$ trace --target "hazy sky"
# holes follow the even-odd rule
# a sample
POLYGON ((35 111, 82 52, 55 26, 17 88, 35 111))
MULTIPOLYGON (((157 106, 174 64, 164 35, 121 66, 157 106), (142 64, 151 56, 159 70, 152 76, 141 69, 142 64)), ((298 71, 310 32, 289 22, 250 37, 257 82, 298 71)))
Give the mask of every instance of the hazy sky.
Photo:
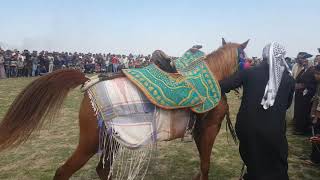
POLYGON ((195 44, 202 44, 204 52, 209 52, 219 47, 221 43, 221 37, 225 37, 227 41, 242 42, 251 39, 246 51, 249 56, 260 56, 263 46, 271 41, 277 41, 286 46, 289 56, 295 56, 300 51, 306 51, 315 55, 320 44, 320 0, 201 0, 129 0, 34 0, 0 0, 0 16, 1 20, 0 31, 0 44, 13 48, 23 48, 40 50, 77 51, 87 52, 140 53, 148 54, 157 49, 162 49, 170 55, 180 55, 188 48, 195 44))

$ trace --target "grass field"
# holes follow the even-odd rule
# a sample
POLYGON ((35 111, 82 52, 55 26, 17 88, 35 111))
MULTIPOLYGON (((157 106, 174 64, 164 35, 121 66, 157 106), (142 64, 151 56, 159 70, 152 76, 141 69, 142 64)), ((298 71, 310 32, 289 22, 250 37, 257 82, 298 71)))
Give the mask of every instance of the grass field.
MULTIPOLYGON (((39 134, 33 135, 32 139, 18 148, 6 151, 0 153, 0 179, 29 180, 47 180, 52 179, 56 169, 71 155, 77 144, 78 140, 78 111, 82 96, 78 88, 70 93, 66 101, 61 115, 54 121, 43 128, 39 134)), ((193 142, 181 142, 179 139, 174 141, 159 143, 158 155, 152 162, 147 175, 145 179, 150 180, 189 180, 198 171, 199 161, 195 145, 193 142)), ((230 135, 228 139, 225 129, 225 125, 223 125, 215 144, 212 154, 212 159, 210 173, 210 179, 217 179, 222 180, 227 179, 232 179, 236 180, 239 177, 242 163, 238 151, 238 147, 233 144, 230 135)), ((320 179, 320 168, 304 165, 300 159, 301 156, 308 157, 311 147, 305 137, 298 137, 292 135, 290 123, 288 127, 289 157, 289 178, 298 180, 305 179, 320 179)), ((0 80, 0 120, 18 93, 29 83, 35 78, 16 78, 12 79, 0 80)), ((96 155, 79 171, 71 179, 98 179, 95 169, 98 159, 96 155)), ((232 114, 233 121, 239 106, 239 101, 234 95, 230 94, 229 98, 232 114)))

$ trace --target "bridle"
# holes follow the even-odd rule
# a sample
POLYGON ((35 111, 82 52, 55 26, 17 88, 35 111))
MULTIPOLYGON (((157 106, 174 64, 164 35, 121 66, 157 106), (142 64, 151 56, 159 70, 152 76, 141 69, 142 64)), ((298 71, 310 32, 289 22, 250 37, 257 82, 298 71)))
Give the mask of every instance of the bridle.
POLYGON ((238 66, 237 70, 244 70, 244 69, 246 54, 242 48, 240 47, 238 48, 237 49, 238 64, 238 66))

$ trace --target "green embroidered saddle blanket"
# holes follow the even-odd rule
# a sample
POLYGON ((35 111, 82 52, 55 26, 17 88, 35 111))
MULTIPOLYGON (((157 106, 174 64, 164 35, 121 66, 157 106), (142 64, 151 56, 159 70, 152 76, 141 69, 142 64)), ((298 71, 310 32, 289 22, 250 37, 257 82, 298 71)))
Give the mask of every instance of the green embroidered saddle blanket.
POLYGON ((141 90, 153 104, 162 108, 167 109, 189 108, 196 113, 204 113, 214 108, 219 102, 221 98, 220 88, 218 83, 209 69, 207 65, 203 60, 205 54, 201 51, 194 52, 194 53, 189 50, 181 57, 173 61, 178 72, 179 73, 168 73, 161 70, 156 65, 152 64, 144 68, 136 69, 124 69, 123 72, 134 84, 138 86, 141 90))

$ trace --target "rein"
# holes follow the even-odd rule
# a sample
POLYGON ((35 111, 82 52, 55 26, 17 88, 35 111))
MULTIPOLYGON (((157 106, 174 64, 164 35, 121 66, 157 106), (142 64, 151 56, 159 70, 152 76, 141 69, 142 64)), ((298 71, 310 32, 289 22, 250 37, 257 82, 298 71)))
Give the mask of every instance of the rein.
POLYGON ((237 50, 238 64, 238 65, 237 69, 239 70, 243 70, 244 68, 245 63, 245 59, 246 55, 243 49, 239 48, 237 50))

